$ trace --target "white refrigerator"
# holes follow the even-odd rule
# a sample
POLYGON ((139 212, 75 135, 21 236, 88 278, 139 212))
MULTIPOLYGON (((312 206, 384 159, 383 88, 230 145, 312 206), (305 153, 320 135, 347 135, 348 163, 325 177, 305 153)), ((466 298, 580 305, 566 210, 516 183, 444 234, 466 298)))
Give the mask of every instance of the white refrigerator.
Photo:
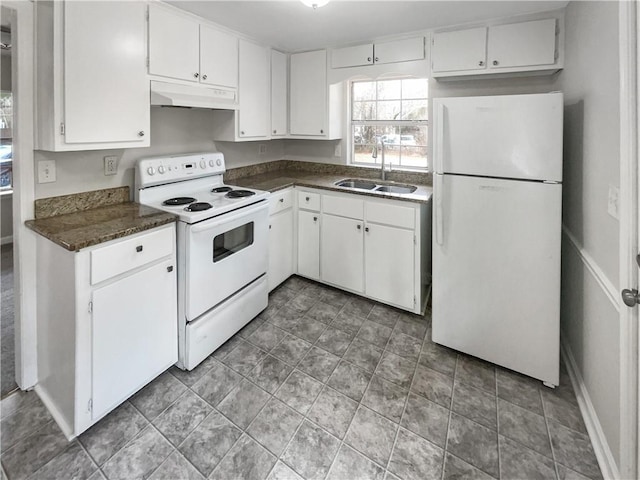
POLYGON ((446 98, 434 99, 434 173, 432 337, 434 342, 538 379, 553 387, 559 383, 559 344, 563 100, 562 92, 544 94, 446 98))

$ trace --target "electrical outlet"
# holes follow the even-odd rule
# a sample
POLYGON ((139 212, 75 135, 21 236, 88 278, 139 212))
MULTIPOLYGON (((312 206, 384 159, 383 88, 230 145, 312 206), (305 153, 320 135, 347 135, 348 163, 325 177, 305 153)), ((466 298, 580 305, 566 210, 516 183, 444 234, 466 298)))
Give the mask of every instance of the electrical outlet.
POLYGON ((105 156, 104 159, 104 175, 116 175, 117 173, 117 156, 105 156))
POLYGON ((607 210, 609 215, 616 219, 619 219, 619 188, 609 184, 608 199, 608 205, 607 210))
POLYGON ((38 183, 50 183, 56 181, 56 165, 54 160, 42 160, 38 162, 38 183))
POLYGON ((334 156, 336 157, 340 157, 342 156, 341 151, 341 143, 342 142, 338 141, 335 146, 334 149, 334 156))
POLYGON ((267 145, 265 144, 259 144, 258 152, 261 156, 262 155, 267 153, 267 145))

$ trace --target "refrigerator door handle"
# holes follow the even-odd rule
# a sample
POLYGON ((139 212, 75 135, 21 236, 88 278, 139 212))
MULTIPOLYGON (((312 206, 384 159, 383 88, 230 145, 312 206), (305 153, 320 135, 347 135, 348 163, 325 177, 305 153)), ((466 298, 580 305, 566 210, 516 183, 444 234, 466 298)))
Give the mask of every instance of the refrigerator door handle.
POLYGON ((437 102, 435 106, 436 113, 435 124, 434 162, 434 171, 437 173, 443 173, 443 159, 444 137, 444 128, 445 106, 442 102, 437 102))
POLYGON ((434 189, 434 198, 435 204, 434 215, 435 235, 437 244, 442 246, 444 242, 443 233, 444 228, 443 213, 443 208, 442 203, 443 193, 442 189, 443 185, 443 176, 436 174, 434 177, 435 182, 434 189))

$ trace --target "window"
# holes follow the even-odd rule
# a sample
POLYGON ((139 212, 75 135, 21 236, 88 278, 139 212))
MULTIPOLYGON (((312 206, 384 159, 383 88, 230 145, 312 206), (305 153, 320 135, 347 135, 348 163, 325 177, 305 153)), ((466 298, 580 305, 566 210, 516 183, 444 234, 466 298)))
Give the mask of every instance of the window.
POLYGON ((351 91, 351 122, 350 126, 352 146, 351 163, 356 164, 381 164, 381 155, 374 159, 372 153, 374 145, 385 142, 385 163, 394 167, 427 168, 428 106, 428 79, 393 79, 375 81, 353 81, 351 91))
POLYGON ((12 190, 12 100, 12 96, 11 92, 1 90, 0 95, 0 191, 12 190))

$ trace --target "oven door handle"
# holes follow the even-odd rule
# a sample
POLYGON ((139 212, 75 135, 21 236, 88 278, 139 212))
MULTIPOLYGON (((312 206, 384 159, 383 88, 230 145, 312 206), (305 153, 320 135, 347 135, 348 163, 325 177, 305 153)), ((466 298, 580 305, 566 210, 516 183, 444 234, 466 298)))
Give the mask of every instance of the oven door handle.
POLYGON ((191 227, 191 233, 198 233, 216 228, 221 225, 229 223, 241 218, 261 213, 263 210, 267 212, 269 205, 267 201, 262 201, 248 207, 240 208, 238 211, 220 215, 214 219, 207 221, 206 220, 191 227))

